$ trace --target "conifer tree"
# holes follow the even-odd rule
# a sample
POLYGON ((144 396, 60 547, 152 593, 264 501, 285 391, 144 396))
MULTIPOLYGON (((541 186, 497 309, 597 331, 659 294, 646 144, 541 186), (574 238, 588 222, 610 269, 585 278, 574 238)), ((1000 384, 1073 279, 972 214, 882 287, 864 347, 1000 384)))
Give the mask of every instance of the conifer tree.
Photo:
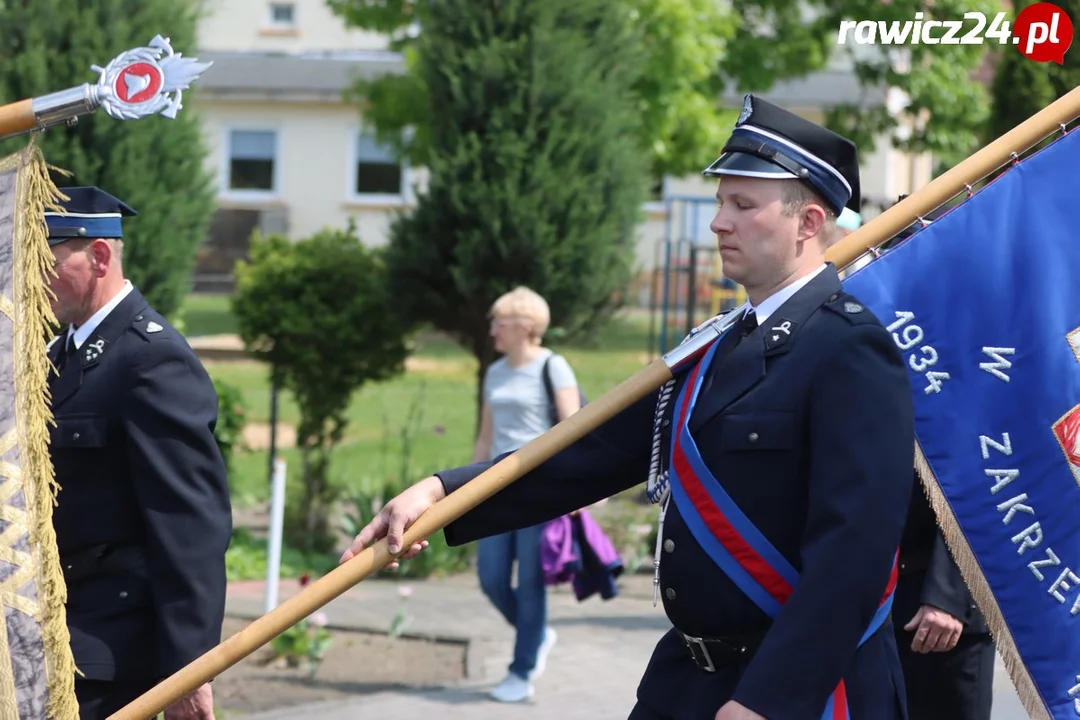
POLYGON ((640 47, 622 6, 601 0, 472 0, 466 3, 429 2, 425 27, 416 47, 419 74, 431 103, 430 184, 413 211, 400 217, 392 227, 387 263, 394 294, 412 320, 429 323, 455 337, 480 360, 480 378, 495 356, 489 335, 488 308, 499 295, 523 283, 548 299, 554 324, 571 333, 586 330, 608 316, 631 277, 639 213, 649 187, 649 157, 635 141, 640 117, 629 90, 639 73, 640 47))

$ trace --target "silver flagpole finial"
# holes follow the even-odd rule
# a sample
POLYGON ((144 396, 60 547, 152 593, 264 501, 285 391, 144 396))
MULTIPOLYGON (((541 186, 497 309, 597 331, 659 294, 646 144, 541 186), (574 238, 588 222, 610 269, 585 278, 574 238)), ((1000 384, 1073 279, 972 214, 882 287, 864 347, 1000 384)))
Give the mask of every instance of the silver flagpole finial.
POLYGON ((138 119, 158 114, 174 120, 182 106, 182 94, 212 63, 184 57, 174 51, 168 38, 157 35, 146 46, 124 51, 105 66, 91 66, 99 75, 97 83, 89 83, 0 107, 0 139, 61 124, 74 125, 80 116, 103 108, 110 117, 123 120, 138 119))
POLYGON ((110 116, 119 119, 137 119, 157 113, 174 120, 182 104, 182 92, 210 66, 210 62, 202 63, 173 52, 169 39, 156 35, 146 47, 129 50, 116 57, 105 67, 92 66, 100 75, 96 86, 100 104, 110 116))

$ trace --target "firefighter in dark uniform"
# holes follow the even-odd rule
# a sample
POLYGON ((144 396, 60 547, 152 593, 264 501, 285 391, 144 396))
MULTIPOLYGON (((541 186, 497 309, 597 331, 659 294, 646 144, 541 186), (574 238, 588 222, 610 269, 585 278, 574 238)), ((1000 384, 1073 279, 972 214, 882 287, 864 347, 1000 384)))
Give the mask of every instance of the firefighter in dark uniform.
MULTIPOLYGON (((728 333, 682 365, 657 397, 644 398, 449 525, 444 534, 452 546, 548 520, 646 481, 651 498, 661 503, 658 591, 673 628, 660 639, 639 687, 631 720, 832 720, 892 720, 906 717, 902 674, 890 619, 897 553, 912 488, 913 404, 903 357, 878 318, 841 288, 836 270, 823 256, 837 216, 859 191, 857 155, 852 142, 769 103, 748 95, 734 133, 705 175, 719 177, 719 207, 711 226, 718 239, 725 274, 745 287, 751 304, 728 333)), ((378 537, 387 536, 392 552, 405 559, 422 550, 423 543, 399 549, 403 529, 431 505, 491 465, 480 463, 427 477, 391 501, 357 537, 343 561, 378 537)))
POLYGON ((901 546, 899 576, 894 607, 896 637, 905 678, 910 720, 990 720, 993 696, 995 648, 986 620, 974 600, 946 543, 928 499, 921 488, 912 493, 912 500, 901 546))
MULTIPOLYGON (((899 576, 893 610, 896 622, 894 626, 906 684, 909 713, 912 720, 990 720, 993 697, 995 647, 985 618, 976 603, 948 547, 928 498, 920 487, 913 492, 900 550, 899 576)), ((885 250, 910 236, 921 224, 917 222, 898 235, 881 249, 885 250)), ((928 223, 937 219, 941 212, 931 212, 925 219, 928 223)))
MULTIPOLYGON (((49 348, 49 358, 59 371, 48 378, 55 426, 51 428, 50 450, 59 489, 53 522, 68 593, 66 610, 76 668, 82 673, 75 682, 81 720, 107 717, 221 642, 226 582, 224 556, 231 536, 231 511, 225 466, 213 433, 217 417, 217 394, 206 372, 185 339, 153 308, 122 274, 122 218, 137 214, 129 206, 95 187, 64 188, 63 213, 45 213, 56 276, 49 278, 60 332, 49 348)), ((213 705, 208 684, 167 710, 167 720, 213 720, 213 705)))

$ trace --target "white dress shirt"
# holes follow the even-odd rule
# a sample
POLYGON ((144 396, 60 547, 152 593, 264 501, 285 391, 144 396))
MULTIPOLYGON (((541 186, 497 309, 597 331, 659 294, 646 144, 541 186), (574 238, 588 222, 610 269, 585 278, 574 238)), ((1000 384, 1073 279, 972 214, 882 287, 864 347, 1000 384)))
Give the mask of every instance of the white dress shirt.
POLYGON ((758 325, 761 325, 787 301, 825 269, 827 265, 823 264, 814 271, 776 292, 761 302, 756 308, 752 303, 748 312, 754 312, 758 325))
POLYGON ((68 336, 64 338, 66 344, 68 337, 74 336, 74 344, 76 349, 81 348, 82 344, 86 342, 95 330, 118 304, 132 291, 133 285, 129 280, 125 280, 124 286, 114 297, 94 314, 90 319, 77 329, 69 325, 68 336))

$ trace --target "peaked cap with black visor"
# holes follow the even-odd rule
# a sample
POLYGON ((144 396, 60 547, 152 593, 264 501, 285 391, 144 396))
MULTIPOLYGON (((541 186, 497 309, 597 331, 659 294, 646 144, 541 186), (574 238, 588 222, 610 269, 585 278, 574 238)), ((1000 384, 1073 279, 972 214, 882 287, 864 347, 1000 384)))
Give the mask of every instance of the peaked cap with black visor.
POLYGON ((819 194, 837 217, 847 207, 858 213, 861 205, 857 149, 850 140, 751 94, 747 94, 737 123, 719 158, 703 171, 704 176, 719 177, 726 175, 776 179, 799 179, 819 194))
POLYGON ((68 199, 60 199, 57 203, 63 212, 48 211, 44 213, 48 234, 48 245, 53 246, 71 239, 88 238, 118 239, 123 237, 122 218, 136 216, 137 212, 127 204, 95 186, 61 188, 60 190, 68 199))

